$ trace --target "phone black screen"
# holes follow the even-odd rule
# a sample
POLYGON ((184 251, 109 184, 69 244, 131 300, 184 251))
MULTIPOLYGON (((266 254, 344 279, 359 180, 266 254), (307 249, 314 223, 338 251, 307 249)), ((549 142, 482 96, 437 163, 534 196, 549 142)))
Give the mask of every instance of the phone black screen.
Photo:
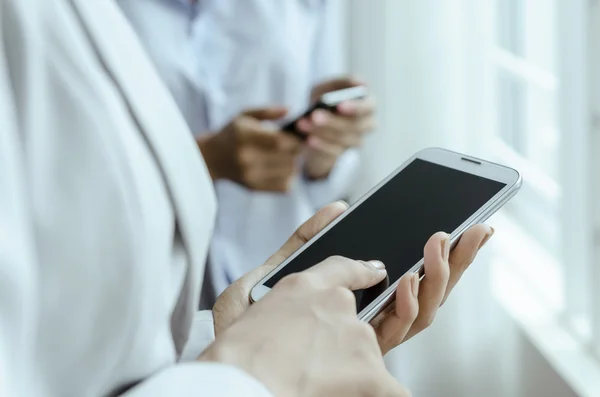
POLYGON ((451 233, 495 195, 504 188, 505 184, 419 159, 416 159, 325 234, 302 252, 264 284, 272 288, 279 280, 287 275, 305 270, 333 255, 338 255, 359 260, 381 260, 386 266, 389 279, 368 290, 356 291, 357 311, 361 310, 423 258, 424 245, 432 235, 439 231, 451 233))

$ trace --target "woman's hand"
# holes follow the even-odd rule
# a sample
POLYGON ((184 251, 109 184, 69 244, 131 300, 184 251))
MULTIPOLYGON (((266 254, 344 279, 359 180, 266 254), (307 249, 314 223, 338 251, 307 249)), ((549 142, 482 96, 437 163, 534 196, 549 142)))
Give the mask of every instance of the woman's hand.
POLYGON ((407 275, 402 278, 396 292, 396 301, 392 304, 371 322, 376 331, 379 344, 383 355, 431 325, 439 308, 443 305, 465 271, 474 260, 478 252, 494 233, 493 229, 486 225, 476 225, 464 233, 454 250, 450 251, 450 244, 447 233, 438 233, 431 237, 424 248, 424 259, 425 277, 418 283, 418 275, 407 275), (413 293, 418 295, 418 301, 413 300, 413 293), (412 318, 412 322, 407 321, 412 318))
POLYGON ((225 290, 218 298, 213 309, 215 333, 217 336, 247 310, 250 305, 249 299, 250 291, 260 280, 281 263, 290 256, 348 208, 348 204, 341 202, 336 202, 327 206, 322 209, 296 230, 296 231, 281 248, 266 263, 243 276, 225 290))
POLYGON ((222 332, 200 357, 199 361, 215 362, 236 366, 263 383, 274 395, 318 397, 331 396, 362 397, 407 397, 411 394, 391 376, 385 367, 376 335, 372 327, 357 318, 355 297, 351 290, 365 289, 375 285, 387 277, 383 263, 377 261, 363 262, 340 257, 331 257, 303 272, 286 276, 262 299, 251 307, 234 323, 222 332))
MULTIPOLYGON (((479 250, 493 234, 493 229, 485 225, 478 225, 473 227, 464 234, 453 251, 448 255, 449 246, 446 233, 436 233, 425 246, 425 277, 420 283, 411 275, 407 275, 400 281, 396 294, 396 302, 372 321, 382 353, 384 354, 429 326, 435 317, 438 309, 444 302, 461 277, 464 272, 473 261, 479 250), (415 292, 418 296, 418 300, 412 299, 415 292)), ((348 208, 346 203, 338 202, 324 207, 299 228, 277 253, 272 256, 266 263, 244 276, 229 287, 218 299, 213 310, 216 336, 220 334, 238 319, 250 307, 249 298, 250 291, 261 279, 313 237, 348 208)))
MULTIPOLYGON (((340 156, 350 148, 360 147, 366 134, 374 130, 376 124, 375 117, 375 103, 373 98, 370 96, 364 99, 342 102, 334 112, 322 109, 316 110, 309 116, 300 120, 297 124, 297 129, 308 136, 307 143, 305 172, 310 179, 322 179, 328 176, 340 156)), ((327 81, 314 87, 311 96, 313 102, 317 102, 323 95, 329 92, 364 85, 363 83, 353 78, 346 77, 327 81)))

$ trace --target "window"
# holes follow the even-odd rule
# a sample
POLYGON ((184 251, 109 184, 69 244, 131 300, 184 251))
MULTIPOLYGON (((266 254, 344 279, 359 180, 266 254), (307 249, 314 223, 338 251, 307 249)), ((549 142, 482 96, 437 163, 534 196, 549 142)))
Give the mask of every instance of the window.
POLYGON ((600 83, 600 52, 600 12, 598 3, 581 0, 493 0, 494 37, 489 54, 491 85, 492 89, 489 126, 492 131, 490 150, 499 162, 513 165, 522 171, 525 183, 522 191, 507 209, 515 224, 556 262, 537 269, 530 282, 543 289, 557 304, 562 324, 586 348, 600 358, 600 83), (559 289, 550 281, 556 279, 561 283, 559 289))
POLYGON ((534 236, 552 253, 558 255, 558 226, 560 193, 559 158, 560 131, 558 126, 557 109, 558 81, 556 59, 557 48, 555 15, 556 5, 554 0, 496 0, 496 37, 492 55, 495 94, 493 146, 498 159, 518 166, 527 182, 521 194, 509 209, 534 236))

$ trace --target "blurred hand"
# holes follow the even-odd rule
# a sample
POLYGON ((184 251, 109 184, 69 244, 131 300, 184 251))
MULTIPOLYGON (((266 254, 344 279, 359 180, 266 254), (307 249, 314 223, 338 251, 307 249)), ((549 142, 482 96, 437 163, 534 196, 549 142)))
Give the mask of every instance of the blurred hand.
POLYGON ((280 192, 284 192, 288 190, 294 177, 297 173, 297 162, 302 146, 300 140, 288 134, 284 134, 269 128, 262 122, 272 120, 279 120, 287 113, 286 109, 274 107, 246 111, 235 118, 220 132, 199 137, 197 142, 213 180, 226 179, 239 183, 253 190, 280 192))
MULTIPOLYGON (((337 158, 349 148, 357 147, 362 144, 363 136, 375 128, 375 104, 372 96, 359 100, 345 102, 339 105, 335 112, 319 109, 313 112, 310 116, 300 120, 297 124, 298 130, 308 135, 308 146, 306 168, 306 172, 310 178, 318 179, 326 177, 334 166, 337 158)), ((328 81, 318 85, 312 90, 312 101, 316 103, 323 94, 333 91, 363 85, 360 81, 352 78, 342 78, 328 81)))
MULTIPOLYGON (((493 234, 493 229, 485 225, 477 225, 468 230, 461 238, 454 250, 448 255, 449 246, 446 233, 436 233, 425 246, 425 278, 419 283, 416 276, 408 275, 402 278, 396 292, 396 302, 391 305, 372 321, 382 353, 384 354, 429 326, 432 322, 438 310, 474 259, 478 252, 493 234), (413 299, 416 293, 418 300, 413 299)), ((217 337, 235 322, 250 307, 249 298, 251 289, 267 274, 290 256, 347 209, 347 204, 338 202, 324 207, 298 229, 279 251, 272 256, 266 263, 243 277, 230 286, 218 299, 213 309, 215 332, 217 337)))
POLYGON ((262 299, 251 307, 232 325, 217 336, 214 343, 200 356, 199 360, 217 362, 237 366, 263 383, 275 396, 295 396, 400 397, 409 395, 386 370, 373 328, 357 318, 355 297, 351 291, 371 287, 386 278, 384 266, 379 262, 362 262, 339 257, 332 257, 306 271, 285 277, 262 299))

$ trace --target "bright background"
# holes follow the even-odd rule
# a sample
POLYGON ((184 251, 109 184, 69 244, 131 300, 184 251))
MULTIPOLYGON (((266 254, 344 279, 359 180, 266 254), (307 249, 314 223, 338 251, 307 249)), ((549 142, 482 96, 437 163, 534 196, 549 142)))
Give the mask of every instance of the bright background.
POLYGON ((582 0, 335 0, 338 11, 331 26, 339 33, 340 45, 346 50, 347 70, 367 80, 378 101, 379 130, 371 136, 363 152, 364 167, 356 195, 362 194, 417 150, 430 146, 441 146, 515 166, 524 174, 525 186, 516 200, 490 222, 498 232, 428 332, 396 350, 386 358, 393 373, 419 397, 450 396, 538 396, 543 397, 600 396, 600 1, 582 0))

